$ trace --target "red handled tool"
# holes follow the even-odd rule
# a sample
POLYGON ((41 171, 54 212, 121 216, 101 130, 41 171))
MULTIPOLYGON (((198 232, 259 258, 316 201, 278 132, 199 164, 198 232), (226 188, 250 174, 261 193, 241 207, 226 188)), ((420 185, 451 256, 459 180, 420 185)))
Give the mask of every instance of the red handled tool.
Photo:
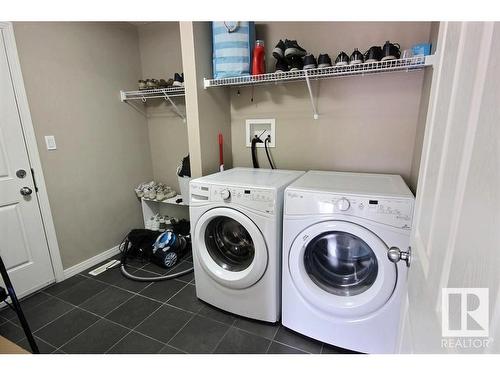
POLYGON ((223 136, 221 132, 219 131, 218 137, 219 147, 219 160, 220 164, 219 168, 221 172, 224 171, 223 151, 223 136))

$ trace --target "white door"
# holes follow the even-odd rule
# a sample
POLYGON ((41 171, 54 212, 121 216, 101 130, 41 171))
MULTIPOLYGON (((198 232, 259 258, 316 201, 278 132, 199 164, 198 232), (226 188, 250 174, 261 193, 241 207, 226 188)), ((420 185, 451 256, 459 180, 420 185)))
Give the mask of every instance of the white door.
POLYGON ((34 291, 55 280, 37 197, 32 175, 15 96, 5 46, 4 35, 0 32, 0 254, 6 266, 17 294, 24 295, 34 291))
POLYGON ((353 223, 342 221, 326 221, 310 226, 298 235, 292 244, 289 254, 289 272, 295 286, 299 292, 311 305, 329 315, 353 318, 364 316, 384 306, 393 293, 397 280, 397 272, 396 265, 387 258, 388 247, 380 238, 366 228, 353 223))
POLYGON ((500 352, 500 47, 500 23, 441 23, 437 48, 437 63, 434 67, 433 78, 416 199, 416 206, 412 244, 413 261, 409 271, 409 294, 402 350, 423 353, 458 352, 500 352), (481 294, 470 290, 456 290, 451 292, 442 288, 488 288, 489 304, 481 294), (492 343, 481 336, 489 328, 486 338, 495 338, 492 343), (447 329, 453 330, 448 337, 447 329))
POLYGON ((201 265, 207 274, 220 284, 232 289, 242 289, 250 287, 259 281, 264 274, 268 263, 268 252, 264 237, 254 222, 241 212, 230 208, 214 208, 203 214, 198 221, 193 232, 193 246, 195 253, 201 265))

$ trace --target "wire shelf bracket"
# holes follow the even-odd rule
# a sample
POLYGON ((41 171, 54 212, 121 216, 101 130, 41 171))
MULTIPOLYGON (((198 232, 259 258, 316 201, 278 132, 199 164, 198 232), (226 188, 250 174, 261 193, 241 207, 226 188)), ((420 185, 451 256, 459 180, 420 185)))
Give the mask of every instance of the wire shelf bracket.
POLYGON ((175 113, 182 119, 185 124, 186 120, 186 117, 172 99, 172 98, 177 97, 185 97, 185 92, 184 87, 170 87, 168 88, 161 88, 144 90, 128 91, 120 90, 120 98, 121 102, 124 102, 131 106, 134 109, 146 117, 149 117, 147 113, 143 110, 133 104, 132 105, 133 101, 139 100, 143 103, 146 103, 148 99, 164 99, 165 101, 170 103, 175 113))
POLYGON ((319 116, 314 98, 312 91, 310 80, 307 70, 305 70, 305 78, 309 94, 312 108, 313 110, 313 119, 317 120, 318 118, 319 120, 319 116))
POLYGON ((186 118, 184 114, 180 111, 178 107, 172 100, 168 94, 164 93, 164 97, 172 106, 177 115, 181 118, 184 123, 186 122, 186 118))

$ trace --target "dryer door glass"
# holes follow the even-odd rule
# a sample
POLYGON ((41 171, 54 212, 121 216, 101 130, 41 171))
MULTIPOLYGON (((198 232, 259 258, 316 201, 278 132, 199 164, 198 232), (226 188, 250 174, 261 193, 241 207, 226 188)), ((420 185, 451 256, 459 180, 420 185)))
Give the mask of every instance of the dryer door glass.
POLYGON ((360 238, 350 233, 338 231, 331 231, 320 234, 309 242, 304 252, 304 263, 305 269, 312 281, 322 289, 335 295, 342 296, 352 296, 360 294, 367 290, 374 283, 377 276, 378 268, 377 260, 376 256, 370 247, 360 238))
POLYGON ((246 269, 252 262, 254 258, 255 252, 254 244, 250 235, 243 225, 231 218, 224 216, 217 216, 210 221, 206 228, 205 235, 205 243, 209 254, 216 263, 225 270, 237 272, 246 269))

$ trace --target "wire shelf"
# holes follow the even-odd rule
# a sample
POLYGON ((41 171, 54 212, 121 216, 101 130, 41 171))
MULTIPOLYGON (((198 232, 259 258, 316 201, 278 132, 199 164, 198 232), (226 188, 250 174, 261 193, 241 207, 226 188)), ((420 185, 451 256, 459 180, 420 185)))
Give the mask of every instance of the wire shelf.
POLYGON ((145 197, 141 198, 143 201, 150 202, 162 203, 169 204, 184 206, 189 206, 189 204, 184 202, 184 200, 183 200, 179 203, 175 202, 179 199, 183 199, 182 195, 179 194, 175 196, 174 197, 165 199, 165 200, 160 201, 160 200, 144 198, 145 197))
POLYGON ((282 82, 304 81, 310 79, 316 80, 320 79, 373 74, 398 71, 407 71, 423 69, 426 66, 432 65, 432 56, 419 55, 414 57, 399 59, 364 63, 360 64, 328 67, 284 72, 262 74, 260 75, 244 76, 215 79, 204 79, 204 87, 237 86, 275 84, 282 82))
POLYGON ((177 97, 185 97, 185 88, 182 86, 171 86, 173 87, 142 90, 128 91, 120 90, 120 98, 121 102, 127 103, 137 111, 146 117, 149 117, 147 113, 142 109, 138 107, 141 107, 131 103, 131 101, 136 100, 140 100, 144 103, 146 103, 148 99, 156 99, 154 98, 163 99, 170 103, 177 115, 182 118, 183 121, 186 122, 186 117, 172 99, 172 98, 177 97))
POLYGON ((146 90, 126 91, 121 91, 121 101, 134 100, 140 100, 145 102, 149 99, 160 98, 165 99, 166 96, 171 97, 181 97, 185 95, 185 91, 184 87, 178 87, 172 86, 174 87, 151 89, 146 90))

